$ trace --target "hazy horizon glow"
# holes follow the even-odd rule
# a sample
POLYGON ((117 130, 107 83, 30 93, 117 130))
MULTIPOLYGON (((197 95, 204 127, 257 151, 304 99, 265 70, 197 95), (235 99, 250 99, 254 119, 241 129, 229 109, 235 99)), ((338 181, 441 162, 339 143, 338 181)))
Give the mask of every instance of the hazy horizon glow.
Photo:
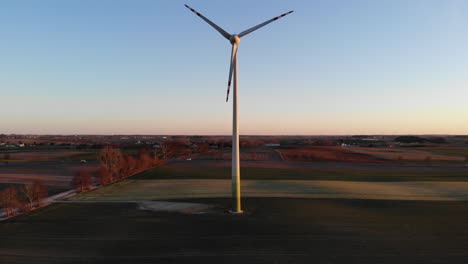
MULTIPOLYGON (((242 135, 459 134, 468 134, 468 33, 468 2, 459 0, 424 0, 280 1, 249 1, 223 2, 211 0, 188 0, 188 4, 231 33, 237 33, 286 11, 294 9, 294 13, 243 38, 239 48, 240 92, 240 130, 242 135)), ((230 135, 232 102, 224 103, 228 73, 230 45, 213 29, 186 9, 181 1, 92 1, 27 0, 4 2, 0 11, 0 32, 2 32, 0 73, 0 133, 35 134, 157 134, 230 135)))

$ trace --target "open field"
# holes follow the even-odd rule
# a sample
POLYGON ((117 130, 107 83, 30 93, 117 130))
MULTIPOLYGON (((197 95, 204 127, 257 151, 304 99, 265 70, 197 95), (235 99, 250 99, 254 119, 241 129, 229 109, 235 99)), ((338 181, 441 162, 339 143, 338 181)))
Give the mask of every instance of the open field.
MULTIPOLYGON (((241 151, 240 155, 240 159, 246 161, 281 161, 282 159, 279 153, 268 147, 256 147, 241 151)), ((232 160, 232 153, 230 149, 225 149, 223 150, 210 150, 206 152, 193 154, 191 158, 195 160, 232 160)))
MULTIPOLYGON (((291 168, 274 168, 242 167, 242 192, 244 196, 255 197, 293 197, 326 198, 388 199, 429 200, 464 200, 468 198, 468 170, 464 167, 448 171, 443 166, 431 171, 420 171, 417 166, 410 170, 388 170, 389 165, 380 166, 372 165, 369 169, 363 165, 360 169, 350 170, 345 168, 335 169, 319 167, 291 168)), ((211 163, 218 162, 178 161, 157 168, 151 169, 124 180, 81 195, 76 196, 72 200, 124 200, 155 200, 185 198, 226 197, 230 196, 230 167, 205 166, 211 163)))
MULTIPOLYGON (((281 160, 280 155, 272 150, 248 152, 241 164, 243 204, 244 215, 236 216, 224 214, 231 204, 230 162, 224 158, 209 160, 174 160, 163 166, 149 170, 128 178, 0 223, 0 263, 232 263, 421 263, 464 263, 468 261, 468 228, 468 168, 461 164, 445 164, 441 166, 415 163, 402 164, 389 157, 380 157, 377 152, 364 154, 333 147, 315 148, 307 147, 315 154, 320 153, 321 158, 304 162, 281 160), (161 208, 172 212, 160 212, 161 208)), ((62 162, 58 160, 31 162, 20 162, 0 167, 0 188, 9 184, 21 183, 40 177, 55 186, 68 186, 73 173, 81 167, 94 172, 97 168, 97 163, 62 162)), ((432 153, 409 149, 411 153, 419 152, 432 153)), ((454 155, 436 154, 449 157, 454 155)))
POLYGON ((311 161, 316 162, 325 161, 340 162, 363 163, 391 163, 383 157, 378 157, 362 152, 356 152, 346 148, 336 147, 312 146, 305 146, 300 148, 290 149, 278 149, 278 151, 283 156, 284 160, 293 161, 311 161))
MULTIPOLYGON (((281 163, 269 163, 243 162, 241 166, 242 179, 251 180, 326 180, 349 181, 461 181, 468 181, 468 168, 464 167, 448 167, 406 166, 396 165, 354 164, 350 165, 336 164, 294 163, 289 162, 281 163)), ((199 161, 181 161, 177 162, 172 162, 164 166, 141 173, 131 178, 136 180, 143 179, 230 179, 230 163, 199 161)))
POLYGON ((429 152, 441 154, 454 155, 465 157, 468 156, 468 148, 466 147, 416 147, 412 149, 429 152))
MULTIPOLYGON (((23 184, 32 182, 35 180, 42 180, 47 185, 49 189, 65 190, 70 188, 70 181, 77 170, 84 169, 94 173, 98 166, 94 163, 80 164, 80 159, 93 158, 97 155, 93 152, 75 151, 68 151, 58 150, 56 151, 39 151, 7 152, 11 159, 5 160, 0 160, 0 184, 23 184), (8 164, 4 163, 8 160, 8 164)), ((5 153, 0 153, 0 159, 4 158, 5 153)))
POLYGON ((466 226, 468 219, 468 202, 450 202, 312 199, 270 198, 247 198, 242 201, 247 214, 240 216, 229 216, 221 213, 230 203, 230 199, 191 199, 196 202, 216 205, 220 213, 198 214, 165 213, 140 210, 132 203, 56 204, 7 221, 0 224, 0 263, 215 263, 429 263, 466 263, 468 259, 468 230, 466 226))
POLYGON ((80 169, 85 169, 92 173, 94 173, 97 169, 97 164, 80 164, 75 162, 73 163, 64 163, 56 161, 42 161, 40 162, 31 162, 11 163, 6 166, 0 166, 0 190, 9 185, 14 184, 20 186, 26 183, 30 183, 36 180, 42 180, 47 187, 49 195, 50 195, 65 191, 71 188, 71 181, 76 171, 80 169))
MULTIPOLYGON (((321 181, 299 180, 242 180, 241 188, 243 197, 282 197, 305 198, 336 198, 359 199, 406 200, 468 200, 468 182, 367 182, 345 181, 321 181)), ((204 198, 231 197, 231 180, 205 180, 201 179, 193 180, 127 180, 123 181, 94 190, 71 198, 74 201, 126 201, 149 200, 162 200, 186 198, 204 198)))
POLYGON ((97 153, 93 152, 73 151, 27 151, 21 152, 18 151, 14 152, 6 152, 0 155, 0 162, 5 162, 4 155, 6 153, 10 154, 9 162, 15 162, 48 161, 54 161, 61 160, 68 161, 72 160, 91 159, 95 159, 97 153))
MULTIPOLYGON (((353 147, 349 147, 345 149, 347 149, 354 152, 367 155, 372 156, 379 158, 392 160, 413 161, 417 161, 424 162, 429 157, 433 161, 451 161, 462 162, 464 161, 464 157, 450 155, 438 154, 428 151, 428 149, 420 148, 373 148, 353 147)), ((436 147, 431 150, 437 149, 436 147)), ((438 153, 443 153, 442 151, 438 153)))

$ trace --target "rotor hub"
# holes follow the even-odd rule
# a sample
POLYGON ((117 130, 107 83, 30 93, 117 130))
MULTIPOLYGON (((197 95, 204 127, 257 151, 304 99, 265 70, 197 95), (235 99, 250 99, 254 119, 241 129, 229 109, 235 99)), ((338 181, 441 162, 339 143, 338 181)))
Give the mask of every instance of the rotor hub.
POLYGON ((237 35, 231 35, 230 40, 231 44, 235 44, 239 45, 240 43, 240 37, 237 35))

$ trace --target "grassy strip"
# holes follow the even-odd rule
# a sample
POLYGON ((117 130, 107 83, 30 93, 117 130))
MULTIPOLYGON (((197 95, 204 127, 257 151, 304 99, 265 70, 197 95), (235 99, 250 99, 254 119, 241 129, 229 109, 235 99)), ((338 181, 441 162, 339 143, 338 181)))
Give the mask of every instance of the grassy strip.
MULTIPOLYGON (((350 170, 338 169, 334 170, 306 169, 262 168, 257 168, 247 167, 241 169, 242 179, 261 180, 325 180, 348 181, 368 181, 373 182, 396 181, 468 181, 468 170, 465 172, 418 172, 400 171, 378 170, 360 170, 356 169, 350 170)), ((184 168, 178 168, 163 166, 143 172, 131 178, 134 180, 170 179, 231 179, 231 172, 230 168, 210 167, 184 168)))
POLYGON ((446 147, 448 148, 440 147, 414 147, 413 149, 421 151, 425 151, 430 152, 437 154, 447 154, 451 155, 468 156, 468 148, 452 148, 446 147))

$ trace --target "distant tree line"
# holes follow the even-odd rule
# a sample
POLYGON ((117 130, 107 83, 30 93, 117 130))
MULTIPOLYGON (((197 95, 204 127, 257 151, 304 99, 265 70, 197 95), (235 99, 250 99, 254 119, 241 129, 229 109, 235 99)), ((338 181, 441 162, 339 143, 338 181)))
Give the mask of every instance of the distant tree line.
POLYGON ((102 186, 125 178, 134 174, 162 164, 171 156, 171 148, 166 145, 161 146, 160 150, 152 154, 148 148, 140 148, 135 156, 127 154, 123 154, 121 150, 108 145, 103 147, 97 155, 97 158, 100 164, 99 169, 93 173, 94 177, 89 171, 82 168, 76 172, 72 180, 72 187, 79 192, 82 192, 90 189, 94 186, 102 186))
POLYGON ((414 143, 425 143, 425 142, 437 144, 443 144, 447 143, 446 139, 442 137, 432 137, 426 138, 415 136, 400 136, 396 138, 395 137, 394 141, 402 143, 409 143, 407 144, 414 143))

